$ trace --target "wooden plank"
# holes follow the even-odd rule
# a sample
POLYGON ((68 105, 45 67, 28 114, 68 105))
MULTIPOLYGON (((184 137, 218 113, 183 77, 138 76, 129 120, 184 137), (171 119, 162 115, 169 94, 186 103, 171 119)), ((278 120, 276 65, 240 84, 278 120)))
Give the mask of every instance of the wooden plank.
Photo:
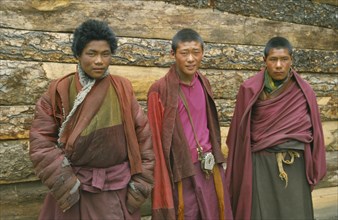
MULTIPOLYGON (((44 62, 36 62, 14 61, 4 60, 0 62, 0 82, 2 86, 0 100, 0 104, 7 105, 35 104, 36 101, 47 88, 49 82, 53 79, 61 77, 76 70, 76 64, 68 64, 44 62)), ((201 72, 207 76, 212 86, 215 98, 222 99, 234 100, 240 85, 243 81, 254 75, 258 71, 244 70, 230 70, 208 69, 201 69, 201 72)), ((132 82, 138 100, 146 100, 146 96, 150 85, 158 79, 166 74, 169 68, 130 66, 111 65, 109 69, 111 74, 124 76, 132 82)), ((301 76, 312 86, 318 97, 330 97, 320 101, 327 105, 333 105, 337 102, 338 78, 338 74, 316 73, 301 73, 301 76)))
MULTIPOLYGON (((24 104, 19 106, 0 106, 0 118, 1 122, 0 133, 0 140, 6 140, 28 138, 30 126, 34 116, 34 105, 25 106, 24 104)), ((338 142, 334 142, 335 138, 333 138, 337 132, 337 122, 338 118, 337 111, 337 105, 333 102, 326 105, 320 105, 319 107, 322 123, 332 123, 323 129, 327 132, 326 138, 331 150, 331 148, 335 149, 334 146, 338 146, 338 142)), ((233 115, 234 107, 235 100, 221 99, 217 99, 215 100, 219 118, 220 126, 224 127, 229 126, 233 115)), ((139 101, 144 111, 147 112, 146 101, 139 101)), ((337 104, 337 97, 335 100, 337 104)))
MULTIPOLYGON (((67 33, 56 33, 32 31, 24 31, 0 28, 0 59, 5 60, 12 60, 35 61, 63 63, 77 63, 71 52, 71 34, 67 33)), ((112 59, 112 65, 118 65, 141 66, 154 67, 169 67, 174 61, 170 53, 171 44, 169 40, 130 38, 120 37, 117 52, 112 59)), ((237 45, 220 43, 207 43, 205 47, 205 54, 201 67, 205 69, 247 70, 258 70, 264 65, 263 60, 263 53, 264 47, 260 46, 237 45)), ((338 56, 337 51, 331 50, 326 51, 322 50, 295 49, 293 64, 299 72, 313 72, 338 73, 338 56)))
MULTIPOLYGON (((1 140, 0 136, 0 147, 1 151, 0 158, 2 162, 0 165, 0 170, 3 170, 0 174, 0 184, 6 184, 22 182, 28 182, 37 180, 33 167, 28 154, 29 148, 28 149, 29 143, 28 139, 12 140, 1 140)), ((335 163, 337 157, 338 147, 337 149, 338 137, 336 134, 338 132, 338 128, 334 125, 338 121, 331 121, 327 122, 323 122, 323 126, 326 150, 327 150, 327 160, 328 170, 331 174, 326 176, 325 187, 332 185, 335 181, 336 176, 338 172, 337 169, 337 163, 335 163)), ((221 126, 221 144, 222 150, 226 157, 227 157, 228 150, 226 144, 225 144, 228 132, 229 126, 221 126)))
POLYGON ((2 0, 1 15, 0 26, 16 29, 33 30, 39 30, 51 32, 71 32, 82 22, 89 18, 106 20, 112 27, 119 36, 147 38, 170 39, 179 30, 184 27, 189 27, 197 30, 203 37, 208 42, 255 45, 264 45, 272 37, 278 35, 282 35, 290 40, 295 47, 313 49, 323 49, 330 50, 338 48, 338 39, 336 30, 313 26, 296 24, 284 22, 278 22, 265 19, 242 16, 214 10, 210 8, 204 9, 198 9, 171 4, 167 4, 163 1, 129 1, 119 0, 106 2, 106 0, 71 0, 67 1, 63 4, 57 4, 57 1, 52 2, 48 7, 41 7, 42 1, 37 1, 32 5, 30 1, 20 0, 2 0))

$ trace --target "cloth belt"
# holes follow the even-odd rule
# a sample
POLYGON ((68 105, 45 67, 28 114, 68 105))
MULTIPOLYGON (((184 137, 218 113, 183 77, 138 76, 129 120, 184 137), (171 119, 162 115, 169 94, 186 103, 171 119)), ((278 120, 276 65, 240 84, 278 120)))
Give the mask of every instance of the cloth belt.
POLYGON ((81 183, 81 189, 89 192, 96 193, 104 191, 117 190, 125 188, 129 182, 131 178, 130 170, 128 162, 125 162, 120 164, 106 168, 95 168, 77 167, 73 167, 74 171, 81 183))

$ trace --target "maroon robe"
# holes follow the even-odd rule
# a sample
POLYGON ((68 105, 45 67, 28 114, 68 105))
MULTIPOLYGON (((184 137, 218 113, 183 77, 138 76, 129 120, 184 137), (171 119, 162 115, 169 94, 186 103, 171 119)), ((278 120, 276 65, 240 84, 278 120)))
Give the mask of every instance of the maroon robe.
MULTIPOLYGON (((230 193, 234 219, 250 219, 251 215, 252 195, 252 152, 253 152, 251 140, 251 119, 252 109, 264 87, 264 68, 255 76, 244 82, 240 87, 237 97, 236 105, 232 121, 230 127, 227 140, 227 145, 229 148, 229 154, 227 163, 226 178, 230 193)), ((321 124, 315 93, 307 82, 302 79, 295 71, 293 71, 294 79, 302 91, 306 99, 312 124, 312 132, 313 140, 305 146, 304 154, 305 158, 306 175, 309 185, 314 186, 324 177, 326 172, 325 149, 321 124)))

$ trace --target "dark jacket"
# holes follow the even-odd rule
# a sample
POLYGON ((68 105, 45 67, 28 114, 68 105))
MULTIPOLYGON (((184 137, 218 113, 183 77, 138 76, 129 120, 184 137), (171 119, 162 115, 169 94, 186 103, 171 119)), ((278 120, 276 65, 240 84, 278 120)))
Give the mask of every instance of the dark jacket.
POLYGON ((78 74, 72 73, 51 83, 48 90, 37 102, 35 116, 30 131, 30 157, 37 175, 42 181, 51 191, 56 200, 65 199, 64 195, 70 192, 76 180, 76 176, 73 171, 71 166, 63 165, 65 156, 71 156, 74 150, 73 145, 80 132, 86 127, 100 107, 102 100, 105 96, 107 88, 111 85, 114 87, 119 100, 122 116, 122 122, 127 144, 128 158, 132 179, 136 185, 142 186, 143 190, 139 201, 131 201, 133 206, 140 206, 151 192, 153 180, 154 155, 153 155, 150 129, 146 115, 143 112, 134 95, 131 84, 127 79, 117 76, 109 76, 96 82, 93 88, 95 92, 89 94, 79 108, 77 112, 69 123, 71 124, 79 120, 79 124, 69 131, 66 129, 60 140, 65 144, 63 147, 57 146, 58 132, 64 118, 64 112, 67 116, 70 110, 69 101, 69 96, 70 78, 75 76, 78 85, 78 74), (63 198, 54 192, 63 192, 63 198), (60 182, 65 184, 55 184, 60 182))

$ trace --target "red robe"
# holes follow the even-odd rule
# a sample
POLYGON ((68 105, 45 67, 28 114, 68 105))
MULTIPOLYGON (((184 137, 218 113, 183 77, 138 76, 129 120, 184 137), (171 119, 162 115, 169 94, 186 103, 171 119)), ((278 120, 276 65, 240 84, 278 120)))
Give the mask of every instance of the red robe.
MULTIPOLYGON (((226 178, 230 193, 234 219, 250 219, 251 215, 252 195, 252 150, 250 128, 250 124, 252 107, 257 100, 264 87, 264 68, 255 76, 249 79, 242 84, 237 95, 236 105, 233 117, 231 123, 227 139, 227 145, 229 149, 229 154, 227 162, 226 178)), ((325 176, 326 170, 325 149, 322 129, 319 112, 314 91, 307 82, 302 79, 294 70, 293 74, 296 82, 303 92, 306 99, 312 124, 313 140, 309 145, 305 147, 305 158, 306 174, 309 185, 314 186, 325 176)))
MULTIPOLYGON (((173 196, 173 187, 174 183, 178 182, 185 178, 190 177, 195 175, 195 169, 191 157, 188 143, 184 135, 184 131, 177 111, 178 105, 179 78, 177 76, 174 64, 165 76, 152 85, 148 93, 148 117, 153 136, 153 144, 156 164, 154 170, 154 186, 152 198, 152 215, 153 219, 175 219, 175 212, 173 196)), ((208 126, 210 133, 210 139, 212 147, 212 151, 215 157, 216 163, 222 163, 226 161, 221 151, 220 129, 218 120, 216 107, 213 98, 210 83, 203 75, 198 72, 198 76, 206 92, 207 116, 208 126)), ((225 205, 228 214, 231 212, 228 201, 225 205)))

